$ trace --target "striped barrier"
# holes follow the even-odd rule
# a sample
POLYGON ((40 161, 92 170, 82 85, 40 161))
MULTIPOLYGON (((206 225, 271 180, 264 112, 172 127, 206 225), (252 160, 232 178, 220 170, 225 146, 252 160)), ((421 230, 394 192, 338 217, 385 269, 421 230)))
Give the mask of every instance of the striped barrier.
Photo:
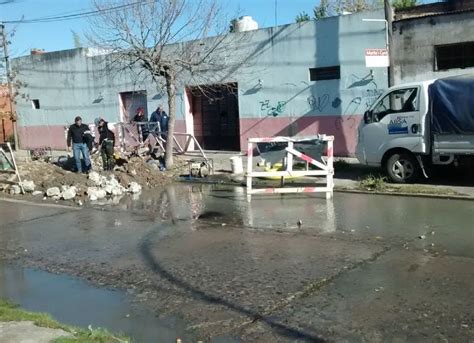
POLYGON ((326 143, 326 156, 323 157, 323 161, 318 161, 307 155, 295 149, 294 144, 299 141, 307 141, 309 137, 281 137, 259 138, 250 138, 248 141, 247 158, 247 172, 246 174, 248 199, 251 200, 251 195, 256 194, 301 193, 309 193, 322 192, 326 193, 326 198, 330 200, 333 196, 334 181, 333 183, 334 169, 334 158, 333 154, 334 136, 319 135, 318 139, 326 143), (271 142, 287 143, 286 152, 286 169, 281 171, 253 171, 253 158, 254 144, 261 143, 273 143, 271 142), (326 185, 317 187, 283 187, 285 177, 302 177, 304 176, 316 176, 325 177, 326 185), (253 177, 281 177, 282 188, 253 188, 253 177), (307 170, 293 170, 293 161, 295 157, 307 163, 307 170), (310 164, 316 167, 316 171, 308 169, 310 164))

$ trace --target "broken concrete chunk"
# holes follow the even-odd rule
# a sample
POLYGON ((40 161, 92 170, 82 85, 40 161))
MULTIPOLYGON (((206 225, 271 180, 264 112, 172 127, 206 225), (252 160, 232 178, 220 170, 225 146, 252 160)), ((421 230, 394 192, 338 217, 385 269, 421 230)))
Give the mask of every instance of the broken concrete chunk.
POLYGON ((59 188, 57 187, 52 187, 47 189, 46 194, 48 197, 52 197, 59 196, 61 192, 59 188))
POLYGON ((105 190, 97 188, 98 187, 90 187, 87 189, 87 193, 88 195, 90 200, 93 201, 100 199, 105 198, 107 194, 105 191, 105 190))
POLYGON ((146 162, 148 166, 156 170, 158 170, 160 166, 160 165, 159 161, 155 160, 150 160, 146 162))
POLYGON ((104 187, 104 191, 108 194, 112 194, 112 191, 114 187, 111 185, 105 185, 104 187))
POLYGON ((22 184, 23 188, 25 192, 33 192, 35 189, 35 185, 33 181, 23 181, 22 184))
POLYGON ((34 196, 43 195, 43 192, 39 191, 33 191, 32 194, 34 196))
POLYGON ((106 197, 107 195, 106 191, 102 189, 100 189, 94 194, 96 195, 98 199, 102 199, 106 197))
POLYGON ((112 188, 112 192, 111 194, 115 196, 119 196, 123 194, 123 190, 122 186, 116 186, 118 187, 114 187, 112 188))
POLYGON ((115 187, 117 186, 121 186, 119 181, 118 181, 112 174, 108 180, 106 180, 106 185, 110 185, 115 187))
POLYGON ((98 186, 100 186, 102 184, 103 180, 100 174, 94 171, 90 172, 88 177, 92 182, 98 186))
POLYGON ((21 194, 21 190, 20 186, 16 185, 12 185, 10 188, 10 194, 15 195, 21 194))
POLYGON ((136 182, 131 182, 128 186, 128 191, 131 193, 140 193, 142 189, 141 185, 136 182))
POLYGON ((61 197, 65 200, 70 200, 75 198, 76 196, 76 188, 74 187, 69 187, 62 191, 61 197))

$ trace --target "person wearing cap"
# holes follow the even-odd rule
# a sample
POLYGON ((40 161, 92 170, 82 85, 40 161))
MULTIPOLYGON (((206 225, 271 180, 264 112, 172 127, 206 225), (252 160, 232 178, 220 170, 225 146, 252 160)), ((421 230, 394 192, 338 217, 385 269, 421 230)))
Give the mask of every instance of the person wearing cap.
POLYGON ((101 117, 98 122, 99 141, 100 151, 103 163, 104 170, 112 170, 114 166, 114 154, 115 136, 113 132, 108 128, 108 123, 101 117))
POLYGON ((88 147, 85 140, 85 136, 89 131, 89 127, 82 123, 82 119, 79 115, 74 119, 75 123, 69 127, 67 138, 67 145, 69 152, 72 144, 73 155, 76 163, 76 168, 77 172, 81 173, 82 171, 81 153, 86 168, 86 172, 90 170, 91 164, 88 147))
POLYGON ((133 117, 132 122, 136 122, 138 124, 137 127, 139 134, 141 134, 142 138, 142 142, 146 140, 149 134, 148 123, 147 117, 145 116, 145 112, 142 106, 136 109, 136 115, 133 117))

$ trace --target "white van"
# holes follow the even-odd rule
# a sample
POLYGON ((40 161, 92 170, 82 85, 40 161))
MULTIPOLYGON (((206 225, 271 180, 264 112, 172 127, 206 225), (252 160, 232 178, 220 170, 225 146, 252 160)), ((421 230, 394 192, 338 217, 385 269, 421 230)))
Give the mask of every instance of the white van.
POLYGON ((472 163, 474 154, 474 75, 460 76, 414 83, 405 84, 390 88, 378 98, 365 114, 358 131, 357 159, 363 164, 383 167, 392 181, 398 183, 414 182, 422 172, 427 177, 427 167, 432 164, 472 163))

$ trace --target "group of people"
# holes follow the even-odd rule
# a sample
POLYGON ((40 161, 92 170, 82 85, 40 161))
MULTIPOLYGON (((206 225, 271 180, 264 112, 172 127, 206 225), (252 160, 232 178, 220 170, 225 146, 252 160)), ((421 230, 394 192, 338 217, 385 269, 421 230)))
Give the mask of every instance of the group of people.
POLYGON ((141 135, 142 141, 145 141, 150 133, 153 133, 161 135, 161 137, 166 139, 166 137, 168 130, 169 118, 168 114, 164 111, 162 106, 160 104, 154 112, 153 112, 148 120, 142 107, 139 107, 136 111, 136 115, 132 118, 132 122, 138 123, 138 130, 141 135))
MULTIPOLYGON (((72 149, 77 171, 80 173, 89 171, 91 167, 90 155, 95 147, 95 136, 92 128, 82 122, 82 118, 78 116, 74 119, 74 124, 69 127, 67 138, 68 153, 72 149), (83 162, 80 160, 82 155, 83 162)), ((139 107, 131 122, 142 123, 138 126, 138 130, 144 142, 150 133, 160 134, 162 138, 166 138, 168 130, 169 117, 160 104, 152 114, 149 121, 147 120, 144 109, 139 107)), ((109 129, 108 124, 103 118, 97 118, 95 122, 99 135, 98 144, 102 159, 104 170, 113 170, 115 162, 114 157, 115 136, 113 132, 109 129)))
MULTIPOLYGON (((80 173, 89 171, 91 167, 90 153, 94 146, 94 135, 89 126, 83 123, 81 117, 77 116, 74 121, 74 124, 69 127, 67 138, 68 153, 72 147, 72 151, 76 166, 76 171, 80 173), (84 162, 84 169, 81 159, 81 154, 84 162)), ((102 117, 95 120, 99 135, 98 143, 103 163, 104 170, 112 170, 114 166, 114 156, 115 134, 108 128, 108 124, 102 117)))

